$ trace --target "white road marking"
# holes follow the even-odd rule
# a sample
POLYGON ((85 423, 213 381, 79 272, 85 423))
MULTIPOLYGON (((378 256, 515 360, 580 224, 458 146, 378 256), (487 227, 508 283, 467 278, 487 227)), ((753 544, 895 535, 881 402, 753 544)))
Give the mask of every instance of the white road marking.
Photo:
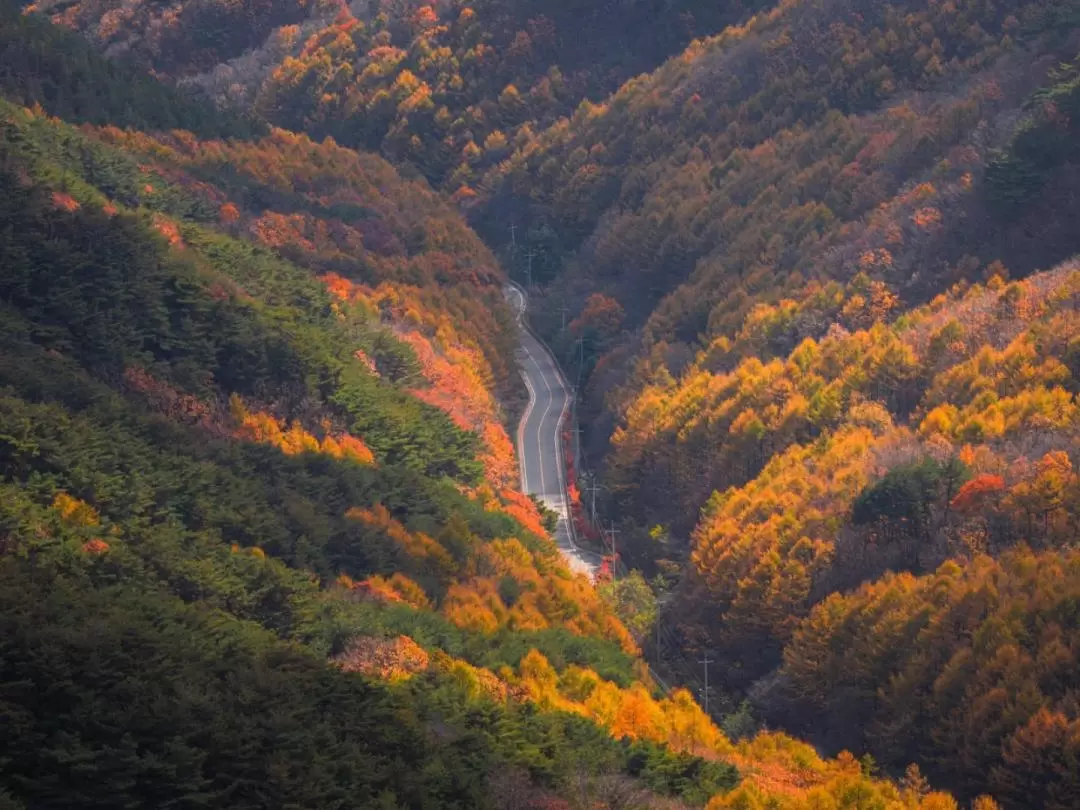
POLYGON ((543 382, 548 395, 548 400, 546 408, 537 423, 537 454, 540 472, 541 497, 545 497, 548 493, 546 487, 542 434, 543 425, 551 409, 553 402, 553 393, 546 374, 534 356, 526 348, 526 352, 536 368, 540 378, 543 382))
MULTIPOLYGON (((536 393, 528 374, 523 371, 522 377, 529 395, 529 401, 525 410, 519 421, 517 432, 517 445, 519 460, 519 469, 522 491, 528 495, 528 478, 526 456, 524 449, 524 434, 526 425, 532 413, 536 400, 536 393)), ((518 298, 517 313, 517 320, 520 326, 524 313, 525 303, 524 296, 516 288, 510 287, 511 292, 518 298)), ((528 357, 528 351, 522 341, 522 347, 528 357)))
POLYGON ((524 445, 524 434, 525 426, 532 412, 536 399, 536 395, 528 376, 523 374, 524 381, 529 394, 530 399, 522 418, 519 422, 518 430, 519 468, 522 489, 527 495, 528 489, 528 481, 527 464, 525 460, 525 454, 522 449, 524 445))
POLYGON ((524 442, 529 420, 535 417, 536 387, 530 379, 528 363, 543 382, 549 399, 536 424, 536 460, 540 467, 540 498, 549 508, 553 508, 560 516, 566 545, 560 545, 560 550, 573 569, 584 573, 593 579, 599 566, 585 558, 599 556, 581 549, 574 541, 569 500, 566 495, 565 470, 561 440, 562 429, 570 407, 570 393, 560 369, 549 351, 524 327, 524 317, 527 301, 520 290, 509 287, 518 303, 517 319, 522 328, 521 347, 526 358, 522 366, 522 375, 530 397, 529 403, 518 425, 518 449, 523 491, 528 494, 529 486, 528 466, 524 442), (554 436, 558 493, 547 493, 544 459, 543 429, 554 403, 555 387, 562 395, 562 405, 554 427, 554 436), (550 368, 541 364, 529 347, 529 342, 535 342, 550 368), (556 379, 550 380, 552 373, 556 379))

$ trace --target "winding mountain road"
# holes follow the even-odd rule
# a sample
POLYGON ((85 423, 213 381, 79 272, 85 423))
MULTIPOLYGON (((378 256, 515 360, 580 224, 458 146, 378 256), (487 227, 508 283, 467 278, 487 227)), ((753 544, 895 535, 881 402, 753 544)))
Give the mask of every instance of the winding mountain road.
POLYGON ((569 516, 561 438, 562 427, 570 407, 571 393, 555 359, 547 348, 532 333, 525 324, 526 294, 516 286, 506 286, 506 297, 517 309, 520 332, 520 345, 517 360, 529 393, 529 402, 518 426, 517 441, 522 489, 526 494, 535 495, 559 516, 555 538, 560 551, 573 571, 583 573, 594 580, 600 563, 599 555, 581 548, 575 542, 569 516))

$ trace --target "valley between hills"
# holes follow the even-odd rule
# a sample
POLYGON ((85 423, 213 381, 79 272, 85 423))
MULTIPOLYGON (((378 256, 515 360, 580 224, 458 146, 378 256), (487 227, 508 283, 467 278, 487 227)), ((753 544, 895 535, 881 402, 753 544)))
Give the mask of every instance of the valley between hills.
POLYGON ((480 808, 484 810, 1070 810, 1080 806, 1077 606, 1080 595, 1080 8, 1074 0, 813 0, 576 4, 560 0, 46 0, 0 5, 0 616, 0 808, 480 808))

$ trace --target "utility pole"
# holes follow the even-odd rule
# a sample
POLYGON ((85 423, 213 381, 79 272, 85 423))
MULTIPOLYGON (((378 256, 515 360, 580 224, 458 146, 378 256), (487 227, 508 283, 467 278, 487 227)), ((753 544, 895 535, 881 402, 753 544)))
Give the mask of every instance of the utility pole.
POLYGON ((561 317, 561 331, 566 331, 566 318, 569 308, 565 304, 560 307, 561 317))
POLYGON ((617 579, 617 572, 618 558, 616 542, 616 537, 619 532, 615 527, 614 521, 611 521, 610 529, 612 556, 612 585, 615 586, 617 579))
POLYGON ((596 508, 596 493, 602 488, 596 481, 595 476, 593 476, 587 489, 591 496, 591 522, 594 527, 597 521, 596 508))
POLYGON ((703 660, 698 662, 704 666, 704 710, 707 716, 709 713, 709 697, 708 674, 709 664, 716 662, 709 658, 707 652, 703 660))
POLYGON ((516 234, 515 236, 516 228, 516 224, 512 223, 510 226, 510 230, 512 239, 512 250, 516 253, 516 234))
POLYGON ((583 356, 584 338, 578 338, 575 342, 578 352, 578 359, 575 386, 575 391, 580 391, 581 385, 581 381, 583 370, 583 356))
POLYGON ((529 288, 532 289, 532 261, 534 257, 534 251, 530 249, 528 253, 526 254, 527 258, 527 283, 529 288))
MULTIPOLYGON (((581 436, 583 430, 575 424, 575 426, 568 431, 574 436, 574 445, 575 457, 580 456, 581 436)), ((580 469, 580 462, 578 465, 580 469)))
POLYGON ((573 440, 572 449, 576 467, 580 473, 582 471, 581 444, 581 435, 583 431, 574 420, 572 428, 568 432, 572 434, 573 440))

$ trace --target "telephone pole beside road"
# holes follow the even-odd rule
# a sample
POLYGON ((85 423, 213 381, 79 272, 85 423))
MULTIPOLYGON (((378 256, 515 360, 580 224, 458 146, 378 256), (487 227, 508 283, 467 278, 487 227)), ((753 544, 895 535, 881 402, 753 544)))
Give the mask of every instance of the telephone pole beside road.
POLYGON ((603 487, 596 482, 596 476, 594 475, 589 478, 590 482, 587 489, 591 496, 591 506, 590 510, 591 518, 591 524, 595 527, 597 521, 596 506, 596 493, 603 487))
POLYGON ((612 584, 615 585, 617 578, 618 555, 617 552, 616 537, 619 532, 615 527, 614 521, 611 521, 610 528, 612 559, 612 584))
POLYGON ((704 691, 703 689, 704 710, 707 716, 709 713, 709 665, 716 662, 714 660, 709 658, 707 652, 705 656, 699 663, 704 666, 704 691))

